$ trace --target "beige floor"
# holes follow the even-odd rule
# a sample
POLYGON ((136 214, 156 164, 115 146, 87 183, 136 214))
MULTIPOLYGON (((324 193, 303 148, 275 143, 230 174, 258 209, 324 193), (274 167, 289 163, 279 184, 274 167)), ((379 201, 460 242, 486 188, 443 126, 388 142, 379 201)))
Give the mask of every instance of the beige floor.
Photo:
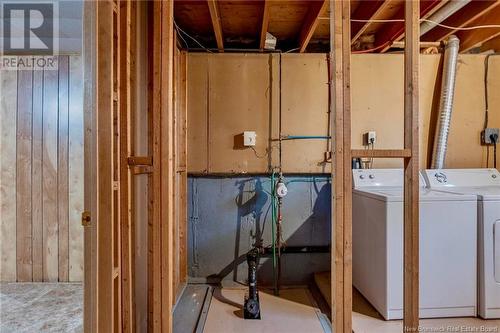
POLYGON ((318 316, 319 311, 314 304, 311 295, 307 289, 286 289, 282 290, 279 297, 272 295, 261 290, 259 295, 260 299, 262 317, 261 320, 244 320, 242 306, 246 289, 233 289, 223 288, 215 290, 210 307, 204 329, 204 333, 216 333, 229 332, 244 333, 248 332, 254 333, 267 332, 278 333, 282 332, 292 333, 296 332, 299 333, 324 333, 321 323, 318 316))
POLYGON ((0 283, 0 333, 36 333, 41 332, 54 333, 59 332, 64 333, 79 332, 83 332, 83 288, 82 283, 0 283))

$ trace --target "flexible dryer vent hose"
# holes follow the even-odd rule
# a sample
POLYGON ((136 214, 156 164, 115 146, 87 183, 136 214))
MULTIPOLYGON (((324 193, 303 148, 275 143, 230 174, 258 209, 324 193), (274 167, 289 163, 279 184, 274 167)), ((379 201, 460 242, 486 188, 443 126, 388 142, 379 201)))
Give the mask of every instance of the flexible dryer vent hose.
POLYGON ((456 36, 453 35, 448 38, 445 48, 440 98, 439 111, 434 142, 431 166, 432 169, 440 169, 444 168, 446 154, 448 142, 448 138, 451 124, 455 86, 459 47, 460 41, 456 36))

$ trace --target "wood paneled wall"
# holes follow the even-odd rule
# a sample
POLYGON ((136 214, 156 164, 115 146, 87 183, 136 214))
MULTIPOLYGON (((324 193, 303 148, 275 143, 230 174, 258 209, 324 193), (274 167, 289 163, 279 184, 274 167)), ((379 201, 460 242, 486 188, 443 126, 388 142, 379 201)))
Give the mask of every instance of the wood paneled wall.
MULTIPOLYGON (((188 172, 199 173, 224 173, 267 172, 269 164, 277 165, 277 141, 269 142, 269 138, 278 140, 279 98, 279 55, 245 54, 207 54, 193 53, 188 55, 188 151, 188 172), (246 130, 253 130, 257 132, 256 152, 250 149, 234 149, 234 136, 246 130)), ((404 67, 402 54, 352 55, 351 74, 352 108, 352 145, 354 149, 362 148, 362 134, 370 129, 377 132, 376 149, 401 149, 403 145, 403 91, 404 67)), ((281 114, 283 135, 328 135, 328 74, 326 54, 283 54, 281 62, 281 114)), ((457 73, 455 100, 446 166, 452 168, 487 167, 492 165, 492 150, 480 145, 480 132, 484 123, 484 55, 460 55, 457 73)), ((420 93, 420 168, 426 168, 429 136, 434 126, 431 120, 436 110, 436 103, 439 92, 439 77, 441 56, 437 55, 421 55, 420 93)), ((330 164, 324 164, 324 154, 328 147, 325 140, 284 140, 282 149, 283 171, 291 173, 318 173, 329 172, 330 164)), ((500 127, 500 95, 493 92, 500 90, 500 57, 490 57, 489 87, 490 127, 500 127)), ((373 167, 402 167, 402 162, 395 159, 388 160, 376 159, 373 167)))
POLYGON ((1 103, 0 112, 1 122, 0 209, 0 280, 25 282, 32 281, 83 281, 83 229, 80 222, 80 215, 83 209, 83 101, 82 58, 78 56, 59 56, 59 70, 33 71, 1 71, 1 103))

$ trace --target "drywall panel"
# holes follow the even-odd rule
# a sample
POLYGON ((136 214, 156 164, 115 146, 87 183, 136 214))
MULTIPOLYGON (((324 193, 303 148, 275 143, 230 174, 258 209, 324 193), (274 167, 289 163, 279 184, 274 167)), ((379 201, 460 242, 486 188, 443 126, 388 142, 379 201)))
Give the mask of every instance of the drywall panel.
POLYGON ((209 78, 209 143, 208 172, 225 172, 238 173, 267 171, 269 165, 266 152, 269 147, 269 134, 271 130, 270 113, 270 77, 269 56, 252 54, 229 54, 221 56, 208 58, 209 78), (245 131, 254 131, 258 134, 256 146, 252 149, 241 147, 238 143, 238 137, 245 131))
POLYGON ((188 99, 188 129, 187 133, 188 139, 188 163, 190 172, 206 172, 208 167, 208 97, 209 82, 208 77, 208 55, 204 54, 190 54, 188 58, 188 69, 187 77, 188 85, 187 89, 188 99))
MULTIPOLYGON (((329 136, 328 74, 328 64, 326 54, 310 54, 305 57, 301 54, 287 54, 282 56, 282 80, 281 87, 282 93, 281 122, 282 136, 329 136)), ((325 152, 330 150, 329 140, 317 139, 306 139, 304 140, 288 140, 282 141, 282 166, 284 172, 297 172, 306 173, 310 172, 321 173, 330 173, 330 164, 325 162, 325 152)))

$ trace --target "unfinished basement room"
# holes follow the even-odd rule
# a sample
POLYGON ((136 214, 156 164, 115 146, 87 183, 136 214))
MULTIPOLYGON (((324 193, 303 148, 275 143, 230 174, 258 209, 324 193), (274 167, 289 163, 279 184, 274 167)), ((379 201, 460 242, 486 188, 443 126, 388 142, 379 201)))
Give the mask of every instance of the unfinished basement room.
POLYGON ((497 146, 500 142, 500 0, 180 0, 158 1, 5 0, 0 2, 0 333, 36 332, 301 333, 500 332, 500 173, 497 146))

